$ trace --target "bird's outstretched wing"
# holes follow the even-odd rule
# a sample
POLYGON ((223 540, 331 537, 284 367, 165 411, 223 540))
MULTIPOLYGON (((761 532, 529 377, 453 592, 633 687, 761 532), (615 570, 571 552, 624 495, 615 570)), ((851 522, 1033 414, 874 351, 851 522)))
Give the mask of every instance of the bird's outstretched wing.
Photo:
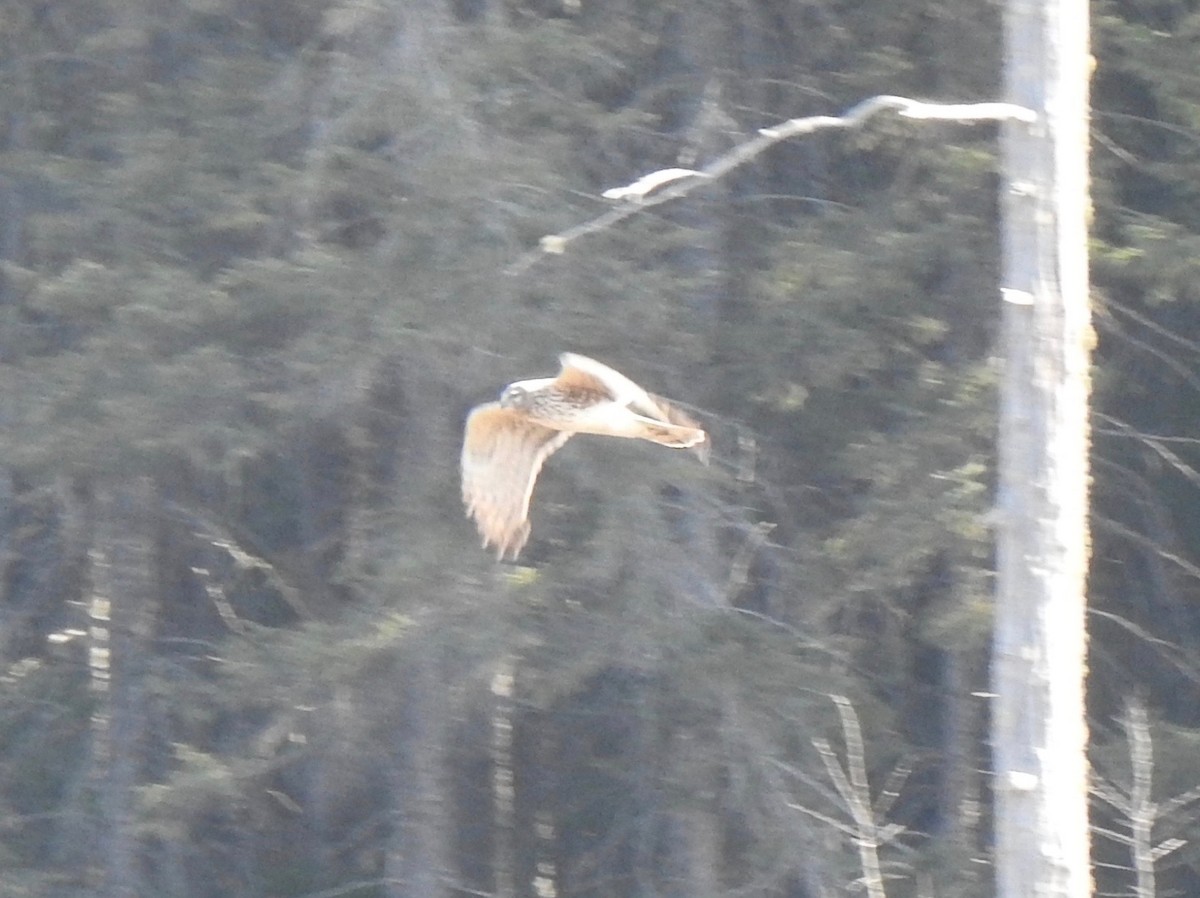
POLYGON ((565 443, 571 433, 551 429, 532 422, 522 410, 501 407, 498 403, 488 403, 474 408, 467 419, 461 460, 463 500, 483 539, 483 547, 494 546, 499 559, 516 556, 529 538, 528 509, 536 478, 546 458, 565 443))
MULTIPOLYGON (((658 422, 703 431, 696 420, 661 397, 651 394, 621 373, 591 358, 573 353, 564 353, 559 356, 562 369, 554 383, 555 387, 566 392, 574 391, 599 393, 643 416, 658 422)), ((706 436, 701 441, 688 446, 704 463, 708 463, 710 443, 706 436)))
POLYGON ((554 387, 564 392, 595 393, 603 394, 609 399, 623 405, 650 405, 649 396, 646 391, 624 375, 596 360, 573 353, 564 353, 559 356, 561 370, 554 382, 554 387))

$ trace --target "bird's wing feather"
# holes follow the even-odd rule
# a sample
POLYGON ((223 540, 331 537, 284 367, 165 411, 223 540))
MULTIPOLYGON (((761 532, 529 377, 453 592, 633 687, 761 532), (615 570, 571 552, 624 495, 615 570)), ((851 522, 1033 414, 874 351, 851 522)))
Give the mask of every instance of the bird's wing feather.
POLYGON ((475 520, 485 546, 494 545, 498 558, 516 557, 529 537, 528 507, 536 479, 544 460, 565 443, 571 434, 532 423, 521 410, 501 407, 498 403, 488 403, 474 408, 467 419, 461 460, 463 500, 469 516, 475 520))
POLYGON ((601 393, 611 400, 626 405, 649 403, 649 396, 643 389, 631 380, 608 366, 585 356, 572 353, 564 353, 559 356, 562 368, 555 382, 555 387, 565 392, 575 391, 601 393))
MULTIPOLYGON (((699 422, 660 396, 649 393, 624 375, 605 365, 588 357, 572 353, 563 353, 560 357, 562 368, 556 382, 557 388, 569 390, 603 391, 615 401, 628 407, 636 413, 663 423, 701 430, 699 422)), ((708 453, 708 441, 707 437, 691 448, 707 465, 708 453)))

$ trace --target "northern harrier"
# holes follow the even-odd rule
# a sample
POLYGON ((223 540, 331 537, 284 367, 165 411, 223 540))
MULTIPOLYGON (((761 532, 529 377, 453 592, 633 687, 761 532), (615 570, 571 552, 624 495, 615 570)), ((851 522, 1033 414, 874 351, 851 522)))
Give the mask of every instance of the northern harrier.
POLYGON ((690 448, 707 463, 708 438, 697 422, 611 368, 581 355, 567 353, 560 355, 561 370, 557 377, 519 381, 506 386, 498 401, 476 406, 467 417, 461 461, 463 498, 468 516, 475 520, 485 547, 495 546, 498 559, 517 556, 529 537, 528 507, 537 475, 544 461, 575 433, 646 439, 673 448, 690 448))

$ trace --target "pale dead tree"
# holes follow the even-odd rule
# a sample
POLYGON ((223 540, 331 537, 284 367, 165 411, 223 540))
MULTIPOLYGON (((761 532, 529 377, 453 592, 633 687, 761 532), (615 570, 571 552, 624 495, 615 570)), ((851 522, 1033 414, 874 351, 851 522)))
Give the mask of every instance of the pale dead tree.
MULTIPOLYGON (((866 764, 864 744, 858 718, 850 701, 845 696, 831 695, 839 715, 845 748, 845 763, 841 761, 829 741, 823 738, 814 738, 811 742, 817 751, 837 797, 850 819, 848 823, 828 814, 795 802, 789 802, 788 806, 828 825, 850 838, 857 850, 862 871, 861 882, 869 898, 886 898, 882 868, 879 858, 879 849, 895 840, 906 829, 900 824, 883 822, 890 811, 910 770, 906 765, 897 766, 890 774, 877 799, 872 799, 866 764)), ((792 774, 799 775, 798 771, 787 768, 792 774)))
POLYGON ((1091 67, 1087 0, 1009 1, 1004 15, 1006 100, 1037 113, 1036 121, 1009 121, 1002 130, 1004 177, 1002 291, 1003 374, 1001 380, 997 514, 997 581, 992 660, 992 732, 995 808, 995 866, 998 898, 1026 898, 1036 895, 1082 898, 1091 894, 1084 690, 1089 461, 1089 352, 1092 339, 1088 290, 1088 90, 1091 67))
POLYGON ((145 681, 158 608, 154 588, 152 484, 141 479, 127 489, 105 493, 99 501, 94 543, 90 556, 91 589, 88 604, 90 641, 88 662, 94 703, 89 777, 94 797, 92 844, 96 894, 109 898, 132 898, 146 893, 140 858, 142 849, 135 797, 145 758, 150 712, 145 681))
POLYGON ((1152 898, 1156 895, 1155 866, 1157 862, 1186 844, 1186 840, 1176 837, 1155 841, 1154 830, 1161 823, 1170 823, 1177 830, 1197 817, 1197 810, 1189 807, 1200 801, 1200 785, 1160 803, 1153 800, 1153 744, 1145 705, 1136 697, 1127 702, 1125 718, 1123 722, 1130 759, 1130 776, 1128 786, 1121 785, 1093 768, 1091 794, 1121 814, 1128 821, 1129 833, 1098 826, 1092 828, 1097 835, 1124 846, 1129 850, 1135 879, 1133 894, 1137 898, 1152 898))
POLYGON ((444 646, 435 633, 427 633, 413 651, 399 682, 400 699, 394 733, 385 761, 384 774, 391 793, 393 826, 384 857, 384 874, 393 884, 382 893, 390 898, 440 898, 450 893, 448 848, 451 825, 446 798, 449 721, 444 700, 444 646))
POLYGON ((494 699, 491 722, 492 790, 492 805, 494 832, 494 842, 492 863, 495 879, 494 898, 512 898, 516 893, 516 808, 514 736, 514 694, 517 666, 517 658, 508 653, 499 660, 491 681, 490 690, 494 699))
POLYGON ((863 100, 839 116, 820 115, 792 119, 760 130, 756 136, 736 146, 699 169, 668 168, 643 175, 627 186, 611 188, 603 192, 602 197, 617 202, 602 214, 559 233, 542 237, 538 248, 519 257, 506 271, 512 275, 523 273, 546 254, 560 254, 576 239, 608 228, 630 216, 684 196, 700 186, 711 183, 750 161, 772 146, 783 141, 824 130, 856 128, 877 114, 890 111, 909 119, 954 121, 967 123, 985 121, 1019 121, 1031 123, 1037 118, 1031 110, 1011 103, 989 102, 969 104, 946 104, 927 102, 896 96, 882 95, 863 100))

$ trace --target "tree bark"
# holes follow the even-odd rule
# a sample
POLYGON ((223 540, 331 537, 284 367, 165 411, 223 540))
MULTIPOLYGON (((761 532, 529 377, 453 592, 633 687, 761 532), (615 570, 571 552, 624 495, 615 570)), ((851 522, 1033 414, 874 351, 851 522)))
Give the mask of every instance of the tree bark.
POLYGON ((446 893, 448 877, 448 837, 450 830, 447 814, 449 803, 445 780, 446 752, 446 718, 441 676, 442 649, 440 643, 433 641, 427 645, 412 646, 413 656, 405 671, 399 724, 395 732, 391 770, 394 826, 385 866, 389 898, 438 898, 446 893))
POLYGON ((144 893, 139 841, 136 831, 136 792, 144 756, 148 717, 144 684, 147 657, 154 626, 153 548, 151 539, 150 502, 152 487, 148 481, 139 481, 126 488, 115 489, 101 497, 93 556, 89 664, 96 705, 92 722, 91 774, 99 812, 94 822, 98 836, 96 860, 99 894, 108 898, 133 898, 144 893))
POLYGON ((993 660, 994 707, 993 730, 997 893, 1002 898, 1025 898, 1036 895, 1086 896, 1090 893, 1084 703, 1088 461, 1088 363, 1090 332, 1087 271, 1088 11, 1085 0, 1009 1, 1006 18, 1008 100, 1037 112, 1037 122, 1006 124, 1003 145, 1006 176, 1003 311, 1006 364, 1001 390, 998 580, 993 660))
POLYGON ((513 656, 507 655, 499 661, 491 682, 491 692, 494 698, 491 721, 491 747, 493 835, 493 855, 494 895, 498 898, 514 898, 516 887, 515 809, 514 708, 514 692, 517 661, 513 656))

